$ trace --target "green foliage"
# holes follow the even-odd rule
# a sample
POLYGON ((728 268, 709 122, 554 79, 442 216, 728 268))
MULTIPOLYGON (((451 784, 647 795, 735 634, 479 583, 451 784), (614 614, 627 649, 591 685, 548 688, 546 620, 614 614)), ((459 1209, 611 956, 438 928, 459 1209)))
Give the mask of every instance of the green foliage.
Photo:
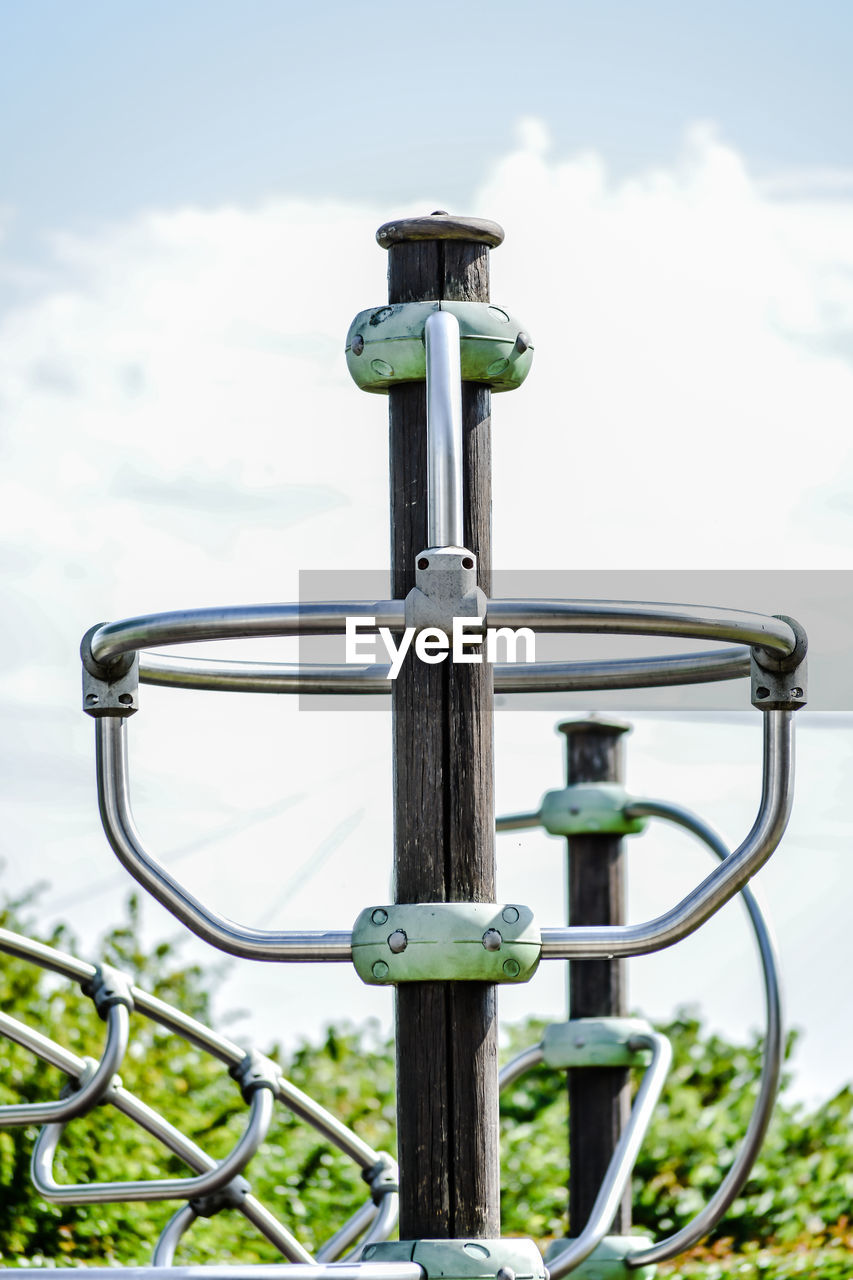
MULTIPOLYGON (((850 1280, 853 1239, 846 1216, 853 1191, 853 1093, 848 1087, 815 1111, 782 1102, 750 1181, 711 1240, 662 1272, 677 1280, 782 1280, 806 1274, 813 1280, 850 1280)), ((665 1028, 675 1047, 672 1073, 636 1169, 635 1226, 659 1237, 683 1226, 710 1197, 736 1151, 751 1111, 760 1058, 760 1044, 736 1045, 704 1032, 697 1017, 685 1011, 665 1028)), ((5 1265, 145 1264, 175 1205, 47 1206, 33 1191, 27 1170, 36 1128, 0 1129, 0 1257, 5 1265)), ((503 1233, 533 1236, 542 1243, 565 1234, 567 1097, 563 1073, 540 1068, 520 1079, 504 1096, 502 1117, 503 1233)), ((125 1084, 217 1158, 227 1153, 245 1122, 246 1110, 237 1088, 221 1064, 137 1015, 122 1077, 125 1084)), ((249 1171, 254 1191, 313 1251, 365 1200, 366 1189, 356 1166, 328 1146, 312 1129, 279 1105, 270 1133, 249 1171)), ((395 1098, 392 1048, 373 1027, 338 1026, 329 1028, 319 1044, 304 1043, 282 1063, 289 1078, 379 1150, 395 1151, 395 1098)), ((70 1181, 187 1176, 186 1167, 108 1105, 68 1125, 57 1162, 58 1177, 70 1181)), ((98 1056, 105 1029, 89 1002, 71 985, 26 962, 5 958, 0 968, 1 1007, 82 1055, 98 1056)), ((210 1021, 209 999, 218 974, 181 963, 179 944, 167 941, 147 952, 138 941, 138 904, 131 898, 126 921, 103 938, 102 958, 129 973, 136 983, 203 1021, 210 1021)), ((225 1213, 195 1225, 180 1245, 180 1262, 274 1262, 279 1255, 236 1213, 225 1213)), ((4 1041, 0 1104, 57 1097, 65 1077, 4 1041)), ((33 936, 33 895, 0 908, 0 926, 33 936)), ((507 1057, 541 1038, 542 1024, 533 1020, 508 1032, 507 1057)), ((74 952, 75 940, 63 926, 44 941, 74 952)))

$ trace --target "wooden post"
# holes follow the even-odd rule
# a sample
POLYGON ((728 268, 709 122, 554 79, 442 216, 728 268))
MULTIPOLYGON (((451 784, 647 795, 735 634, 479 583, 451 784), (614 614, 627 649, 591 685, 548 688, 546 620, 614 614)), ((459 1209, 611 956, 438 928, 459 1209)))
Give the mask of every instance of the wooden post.
MULTIPOLYGON (((629 1071, 618 1068, 583 1068, 568 1072, 570 1173, 569 1190, 569 1228, 571 1237, 577 1237, 586 1223, 617 1141, 627 1122, 630 1108, 629 1071)), ((568 838, 569 892, 569 921, 570 925, 620 924, 625 922, 625 883, 622 838, 610 835, 582 835, 568 838)), ((623 782, 622 737, 630 728, 624 724, 593 719, 560 724, 567 741, 567 783, 623 782)), ((569 964, 569 1009, 571 1018, 627 1014, 627 997, 624 960, 580 960, 569 964)), ((611 1229, 613 1234, 627 1234, 631 1225, 631 1197, 629 1185, 611 1229)))
MULTIPOLYGON (((494 985, 477 983, 416 983, 398 987, 396 1002, 401 1239, 500 1236, 496 992, 494 985)), ((495 901, 492 674, 490 665, 426 665, 409 655, 393 688, 395 824, 395 901, 405 903, 432 901, 495 901)), ((376 237, 389 251, 389 299, 390 303, 437 299, 488 301, 488 247, 502 243, 503 231, 494 223, 437 214, 385 224, 376 237)), ((415 556, 427 547, 425 385, 412 383, 390 391, 391 546, 393 596, 402 599, 415 584, 415 556)), ((465 545, 478 556, 478 585, 490 594, 490 390, 468 383, 463 386, 465 545)))

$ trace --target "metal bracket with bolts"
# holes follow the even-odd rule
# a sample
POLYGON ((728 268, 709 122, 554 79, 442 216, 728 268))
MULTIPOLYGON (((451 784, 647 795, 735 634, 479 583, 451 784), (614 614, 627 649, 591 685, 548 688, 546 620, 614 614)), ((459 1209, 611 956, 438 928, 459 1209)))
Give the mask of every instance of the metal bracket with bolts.
POLYGON ((624 1017, 588 1017, 546 1026, 542 1044, 544 1063, 551 1068, 604 1067, 647 1067, 652 1053, 645 1043, 638 1045, 638 1039, 649 1036, 653 1029, 644 1019, 624 1017))
POLYGON ((431 548, 422 552, 416 559, 416 585, 408 594, 405 601, 405 624, 419 629, 432 628, 440 631, 449 637, 453 635, 454 619, 472 619, 472 625, 465 630, 474 633, 473 621, 480 621, 480 635, 486 618, 487 600, 484 592, 477 585, 476 557, 466 548, 448 546, 431 548))
POLYGON ((647 818, 626 816, 626 809, 630 806, 631 800, 624 788, 615 783, 583 783, 548 792, 543 798, 538 816, 542 826, 550 835, 571 836, 586 834, 628 835, 641 833, 647 825, 647 818))
MULTIPOLYGON (((592 1253, 569 1273, 573 1280, 653 1280, 657 1268, 653 1265, 630 1267, 627 1260, 632 1254, 641 1252, 650 1247, 651 1239, 638 1235, 605 1237, 592 1253)), ((545 1254, 546 1263, 564 1251, 570 1240, 561 1239, 552 1242, 545 1254)))
POLYGON ((751 650, 751 696, 752 704, 762 710, 797 710, 807 704, 807 638, 805 630, 795 619, 785 615, 774 615, 790 625, 796 637, 796 646, 790 654, 782 656, 755 645, 751 650))
POLYGON ((137 653, 127 653, 111 664, 100 663, 94 658, 91 648, 91 639, 103 624, 97 624, 86 632, 81 642, 80 652, 83 665, 83 710, 93 718, 129 716, 138 710, 139 659, 137 653))
POLYGON ((540 933, 529 908, 516 904, 462 903, 428 903, 370 907, 361 912, 353 927, 352 944, 353 965, 363 981, 371 986, 417 981, 478 981, 494 983, 519 983, 529 981, 538 966, 541 949, 540 933))
POLYGON ((413 1261, 422 1267, 428 1280, 546 1280, 547 1272, 540 1253, 534 1242, 523 1238, 491 1240, 405 1240, 372 1244, 365 1248, 362 1255, 364 1261, 379 1262, 413 1261))

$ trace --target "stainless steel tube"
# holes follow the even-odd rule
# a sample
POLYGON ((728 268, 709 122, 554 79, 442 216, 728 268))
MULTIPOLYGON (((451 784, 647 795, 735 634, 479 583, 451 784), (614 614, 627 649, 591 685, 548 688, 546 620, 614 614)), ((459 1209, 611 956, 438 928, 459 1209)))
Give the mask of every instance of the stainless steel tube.
POLYGON ((540 825, 540 812, 535 812, 514 814, 501 816, 496 819, 496 832, 503 832, 534 829, 540 825))
POLYGON ((340 1258, 349 1247, 362 1236, 375 1220, 379 1210, 372 1200, 368 1200, 317 1250, 316 1259, 317 1263, 330 1262, 340 1258))
POLYGON ((373 1169, 383 1157, 383 1153, 378 1152, 323 1107, 281 1075, 278 1081, 277 1097, 295 1114, 310 1124, 340 1150, 365 1170, 373 1169))
MULTIPOLYGON (((287 1264, 214 1264, 175 1266, 170 1269, 170 1280, 425 1280, 425 1272, 418 1264, 410 1262, 371 1263, 287 1264)), ((161 1269, 152 1267, 99 1267, 75 1267, 75 1275, 90 1274, 94 1280, 162 1280, 161 1269)), ((15 1268, 15 1280, 44 1280, 44 1268, 15 1268)))
POLYGON ((644 1075, 633 1104, 630 1117, 615 1149, 587 1223, 580 1235, 547 1264, 552 1280, 559 1280, 590 1255, 605 1236, 617 1210, 651 1120, 671 1062, 672 1050, 667 1038, 657 1033, 637 1037, 631 1043, 632 1048, 649 1047, 652 1051, 652 1059, 644 1075))
POLYGON ((755 823, 743 843, 702 882, 665 914, 643 923, 612 926, 573 926, 565 928, 542 928, 542 959, 592 958, 646 954, 671 945, 691 933, 740 890, 775 850, 786 828, 792 803, 794 755, 793 751, 792 712, 788 711, 763 711, 764 727, 762 794, 755 823))
MULTIPOLYGON (((751 922, 759 951, 764 983, 766 1021, 763 1058, 758 1091, 744 1140, 718 1189, 700 1212, 680 1230, 650 1247, 626 1258, 626 1264, 631 1268, 656 1264, 674 1257, 690 1248, 708 1234, 719 1221, 742 1189, 762 1145, 770 1121, 777 1092, 784 1053, 783 1019, 776 947, 772 931, 753 890, 747 885, 740 892, 751 922)), ((727 847, 712 829, 699 818, 678 806, 664 802, 644 800, 631 803, 628 815, 657 817, 676 823, 695 835, 723 862, 729 855, 727 847)))
POLYGON ((440 310, 428 316, 425 326, 427 434, 427 534, 429 547, 462 547, 464 543, 463 498, 462 396, 461 385, 460 332, 458 320, 450 312, 440 310))
POLYGON ((187 1204, 178 1209, 163 1229, 155 1247, 150 1264, 155 1267, 172 1267, 176 1250, 181 1238, 196 1219, 197 1215, 191 1205, 187 1204))
POLYGON ((486 625, 493 627, 507 626, 514 627, 527 626, 539 631, 578 633, 655 635, 726 641, 739 644, 758 645, 783 655, 792 653, 797 640, 789 624, 772 616, 708 606, 620 601, 576 600, 539 600, 493 599, 488 602, 486 625))
POLYGON ((64 1185, 57 1183, 53 1176, 53 1159, 65 1125, 49 1124, 41 1130, 32 1154, 31 1175, 35 1189, 49 1202, 86 1204, 193 1198, 219 1190, 241 1171, 255 1153, 266 1135, 272 1117, 273 1105, 272 1093, 267 1088, 257 1088, 252 1095, 247 1127, 231 1152, 212 1169, 196 1177, 64 1185))
POLYGON ((134 823, 130 805, 127 763, 126 722, 124 718, 103 717, 96 722, 96 762, 101 820, 111 846, 122 864, 139 883, 191 930, 210 944, 231 954, 266 961, 347 961, 351 959, 351 932, 283 932, 255 930, 240 925, 208 909, 169 875, 144 848, 134 823))
POLYGON ((360 1257, 364 1248, 373 1243, 387 1240, 395 1229, 399 1216, 399 1193, 394 1191, 386 1191, 381 1200, 379 1207, 379 1212, 358 1250, 354 1254, 355 1259, 360 1257))
POLYGON ((394 631, 404 628, 404 603, 400 601, 353 601, 201 608, 140 616, 105 624, 92 636, 91 647, 95 660, 107 664, 125 653, 164 645, 230 639, 344 633, 346 617, 376 617, 376 627, 385 626, 394 631))
POLYGON ((518 1079, 543 1061, 544 1051, 543 1044, 539 1043, 524 1050, 507 1064, 499 1073, 499 1088, 501 1092, 509 1087, 518 1079))
MULTIPOLYGON (((741 646, 712 651, 603 661, 579 661, 494 664, 494 690, 499 693, 536 693, 667 687, 745 678, 750 674, 750 650, 741 646)), ((251 693, 347 694, 364 695, 389 694, 392 686, 387 663, 361 666, 346 664, 269 663, 183 657, 179 655, 146 653, 140 657, 139 680, 144 684, 187 689, 251 693)))
MULTIPOLYGON (((101 1057, 89 1079, 65 1099, 42 1103, 8 1104, 0 1107, 0 1127, 33 1124, 65 1123, 89 1110, 103 1099, 121 1065, 127 1046, 129 1031, 129 1015, 125 1005, 113 1005, 108 1008, 106 1040, 101 1057)), ((34 1033, 29 1042, 25 1033, 30 1030, 7 1015, 0 1013, 0 1033, 41 1056, 46 1056, 39 1052, 47 1038, 34 1033)), ((73 1079, 79 1079, 81 1073, 69 1072, 73 1079)), ((82 1060, 82 1072, 85 1076, 86 1060, 82 1060)))

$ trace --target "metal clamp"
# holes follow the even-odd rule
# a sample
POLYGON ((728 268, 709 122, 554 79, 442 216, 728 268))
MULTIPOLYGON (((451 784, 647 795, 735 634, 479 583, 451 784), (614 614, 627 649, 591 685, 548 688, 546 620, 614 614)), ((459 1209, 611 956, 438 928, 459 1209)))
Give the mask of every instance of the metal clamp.
POLYGON ((420 553, 416 560, 416 585, 408 594, 405 601, 405 624, 420 630, 427 627, 437 629, 452 638, 455 618, 479 620, 481 633, 488 603, 484 592, 477 585, 476 557, 465 548, 449 546, 430 548, 420 553))
POLYGON ((251 1101, 253 1094, 259 1089, 265 1088, 270 1090, 274 1096, 278 1094, 281 1070, 273 1061, 254 1049, 249 1049, 242 1060, 229 1068, 229 1075, 239 1083, 243 1099, 248 1105, 251 1101))
POLYGON ((586 834, 599 834, 628 835, 641 833, 648 823, 645 818, 628 816, 625 811, 631 800, 624 788, 614 783, 586 783, 571 785, 559 790, 550 791, 543 798, 538 817, 541 825, 550 835, 571 836, 586 834))
POLYGON ((196 1217, 210 1218, 224 1210, 234 1208, 240 1208, 251 1189, 248 1180, 241 1175, 237 1175, 224 1186, 209 1194, 195 1197, 188 1202, 196 1217))
POLYGON ((540 933, 529 908, 513 904, 463 903, 431 903, 382 906, 364 909, 357 918, 352 935, 353 964, 362 981, 373 986, 415 981, 479 981, 497 983, 529 981, 538 966, 540 955, 540 933))
POLYGON ((99 1017, 103 1020, 107 1020, 108 1010, 115 1005, 122 1005, 131 1013, 135 1008, 131 980, 119 970, 104 964, 97 967, 93 976, 80 983, 82 993, 92 999, 99 1017))
MULTIPOLYGON (((590 1255, 570 1272, 574 1280, 653 1280, 656 1270, 655 1265, 643 1265, 632 1268, 628 1260, 635 1254, 642 1252, 652 1244, 648 1238, 637 1235, 625 1236, 606 1236, 590 1255)), ((554 1240, 546 1252, 546 1263, 563 1251, 573 1240, 554 1240)))
POLYGON ((621 1067, 647 1066, 651 1058, 649 1039, 653 1032, 651 1025, 643 1019, 622 1017, 589 1017, 546 1026, 542 1043, 544 1064, 554 1068, 601 1067, 621 1067))
POLYGON ((365 1248, 362 1255, 365 1260, 380 1262, 398 1262, 411 1261, 421 1266, 428 1280, 546 1280, 547 1272, 540 1253, 534 1242, 523 1238, 491 1240, 405 1240, 372 1244, 365 1248))
POLYGON ((91 640, 105 623, 90 628, 82 638, 80 650, 83 667, 82 677, 83 711, 96 718, 129 716, 138 710, 139 659, 137 653, 128 652, 109 663, 98 661, 92 653, 91 640))
POLYGON ((790 626, 794 633, 796 641, 793 651, 787 654, 781 654, 757 645, 752 647, 750 667, 752 704, 762 710, 787 710, 794 711, 807 704, 807 638, 805 630, 795 619, 785 615, 773 615, 790 626))
POLYGON ((393 386, 425 380, 424 330, 428 316, 444 310, 457 318, 461 339, 461 380, 487 385, 494 391, 512 390, 521 385, 529 372, 534 349, 525 327, 505 309, 487 303, 437 300, 386 305, 361 311, 350 325, 346 342, 346 361, 350 373, 358 388, 386 395, 393 386))
POLYGON ((373 1202, 378 1205, 386 1195, 399 1192, 399 1172, 397 1163, 388 1153, 381 1153, 378 1161, 372 1168, 363 1170, 361 1175, 364 1181, 369 1185, 373 1202))

